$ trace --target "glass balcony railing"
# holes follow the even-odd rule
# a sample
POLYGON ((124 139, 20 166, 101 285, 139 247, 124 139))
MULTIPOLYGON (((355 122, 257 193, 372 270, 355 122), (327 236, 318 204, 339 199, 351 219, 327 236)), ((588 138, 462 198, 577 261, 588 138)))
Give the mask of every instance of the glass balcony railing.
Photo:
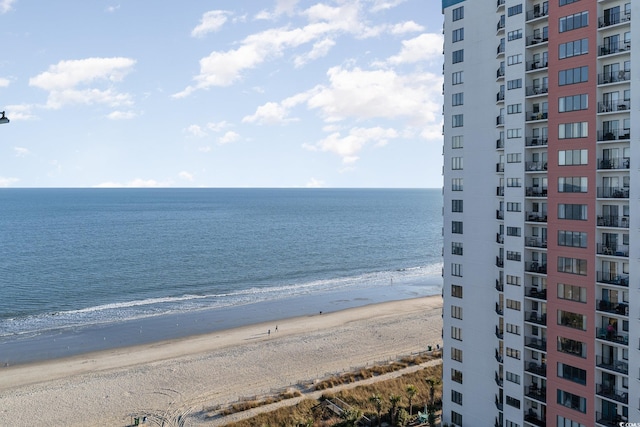
POLYGON ((604 356, 596 356, 596 366, 601 368, 606 369, 624 374, 628 374, 628 363, 625 361, 612 358, 604 356))
POLYGON ((598 18, 598 24, 599 28, 603 28, 609 26, 616 25, 622 23, 631 21, 631 14, 629 10, 629 13, 621 12, 612 12, 598 18))
POLYGON ((629 285, 629 276, 625 274, 620 274, 613 272, 597 271, 596 280, 599 282, 614 285, 628 287, 629 285))
POLYGON ((604 170, 619 169, 630 169, 630 157, 623 157, 621 158, 614 158, 598 159, 598 169, 604 170))
POLYGON ((628 404, 628 392, 613 387, 605 384, 596 384, 596 394, 607 398, 624 404, 628 404))
POLYGON ((631 72, 630 70, 620 70, 616 71, 598 74, 598 84, 605 84, 621 82, 630 80, 631 72))
POLYGON ((628 316, 629 309, 629 305, 626 303, 613 302, 604 300, 596 300, 596 309, 599 311, 625 316, 628 316))
POLYGON ((613 129, 609 130, 597 130, 597 141, 607 141, 626 140, 630 140, 630 129, 613 129))
POLYGON ((629 187, 597 187, 597 198, 612 198, 629 199, 629 187))
POLYGON ((597 216, 597 226, 620 228, 629 228, 629 217, 627 216, 620 217, 616 216, 597 216))
POLYGON ((631 52, 631 41, 622 42, 614 43, 610 43, 598 46, 598 55, 599 57, 617 53, 626 52, 631 52))
POLYGON ((631 106, 631 100, 619 100, 621 101, 601 102, 598 103, 598 113, 615 112, 628 111, 631 106))

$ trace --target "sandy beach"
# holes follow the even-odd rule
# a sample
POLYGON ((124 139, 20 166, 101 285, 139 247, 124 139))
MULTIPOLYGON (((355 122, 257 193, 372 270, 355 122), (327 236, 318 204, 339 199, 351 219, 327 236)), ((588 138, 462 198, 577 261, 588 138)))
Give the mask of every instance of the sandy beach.
POLYGON ((264 394, 303 382, 425 350, 427 346, 441 343, 441 299, 440 295, 378 304, 329 313, 319 313, 267 323, 253 325, 187 338, 93 353, 75 357, 19 366, 0 367, 0 425, 29 426, 127 426, 134 417, 148 416, 150 422, 158 417, 169 419, 186 418, 186 426, 207 425, 201 414, 204 409, 232 402, 244 397, 264 394))

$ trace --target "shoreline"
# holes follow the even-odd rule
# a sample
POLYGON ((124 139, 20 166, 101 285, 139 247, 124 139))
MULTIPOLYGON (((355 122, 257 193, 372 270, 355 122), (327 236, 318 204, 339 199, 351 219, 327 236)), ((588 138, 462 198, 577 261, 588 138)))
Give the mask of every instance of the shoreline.
MULTIPOLYGON (((211 333, 128 347, 117 348, 65 358, 0 368, 0 399, 5 407, 0 412, 0 424, 21 424, 20 420, 31 425, 59 424, 76 425, 127 425, 131 414, 155 414, 172 408, 193 414, 208 407, 232 402, 243 396, 263 394, 275 388, 280 388, 323 377, 327 373, 343 371, 427 349, 441 342, 441 295, 372 304, 320 314, 293 317, 217 331, 211 333)), ((197 417, 191 414, 189 424, 197 425, 197 417)))

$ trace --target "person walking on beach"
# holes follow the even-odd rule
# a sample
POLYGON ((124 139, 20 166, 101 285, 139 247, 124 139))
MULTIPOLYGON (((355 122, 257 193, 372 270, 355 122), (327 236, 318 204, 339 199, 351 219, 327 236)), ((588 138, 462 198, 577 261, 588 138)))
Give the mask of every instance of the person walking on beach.
POLYGON ((269 337, 270 335, 271 330, 269 328, 268 333, 269 337))
POLYGON ((275 326, 275 330, 277 333, 278 329, 278 325, 275 326))

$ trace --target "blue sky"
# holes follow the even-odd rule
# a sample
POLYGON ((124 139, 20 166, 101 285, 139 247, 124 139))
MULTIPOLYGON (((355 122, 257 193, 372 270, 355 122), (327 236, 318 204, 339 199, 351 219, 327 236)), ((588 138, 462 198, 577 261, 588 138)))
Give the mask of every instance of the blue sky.
POLYGON ((12 123, 0 125, 0 187, 441 187, 442 19, 439 0, 284 0, 236 1, 64 0, 58 1, 0 0, 0 110, 4 110, 12 123))

